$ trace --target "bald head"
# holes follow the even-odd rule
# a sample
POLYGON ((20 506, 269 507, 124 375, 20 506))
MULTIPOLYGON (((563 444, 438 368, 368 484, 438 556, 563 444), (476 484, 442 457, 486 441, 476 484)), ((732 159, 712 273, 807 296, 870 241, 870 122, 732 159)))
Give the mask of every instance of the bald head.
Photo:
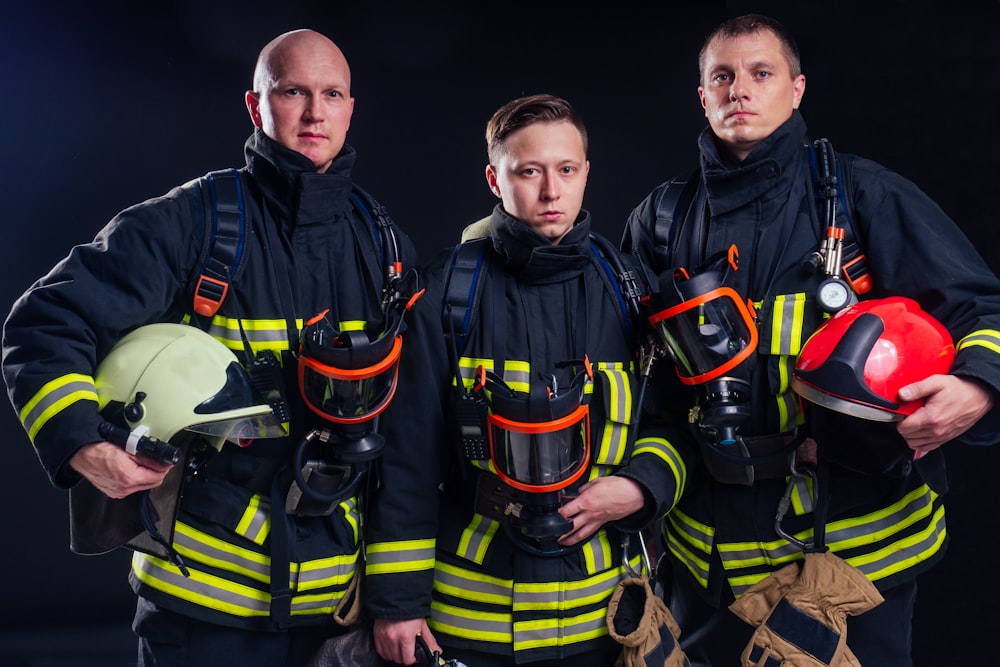
POLYGON ((284 33, 275 38, 261 50, 256 63, 253 79, 253 90, 259 94, 265 94, 273 88, 282 75, 295 60, 304 56, 318 60, 327 60, 330 65, 342 70, 345 73, 349 96, 350 80, 350 69, 345 56, 334 42, 322 34, 310 29, 300 29, 284 33))
POLYGON ((262 49, 255 67, 253 89, 246 92, 246 104, 253 124, 272 139, 312 160, 317 171, 324 172, 344 147, 354 105, 350 90, 351 80, 349 66, 343 53, 330 39, 312 30, 296 30, 278 36, 262 49))

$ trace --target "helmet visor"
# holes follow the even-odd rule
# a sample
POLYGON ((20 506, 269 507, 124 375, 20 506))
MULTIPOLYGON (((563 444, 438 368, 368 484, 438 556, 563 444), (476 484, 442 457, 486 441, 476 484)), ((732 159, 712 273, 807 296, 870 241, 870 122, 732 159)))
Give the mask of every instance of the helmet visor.
POLYGON ((257 405, 243 409, 234 410, 218 415, 211 421, 190 425, 187 430, 213 437, 223 438, 239 445, 245 445, 254 439, 282 437, 288 434, 269 405, 257 405))
POLYGON ((758 337, 752 314, 732 288, 721 287, 658 312, 648 319, 672 355, 677 372, 682 382, 693 385, 702 383, 724 375, 745 359, 755 350, 758 337))
POLYGON ((589 457, 589 410, 587 404, 578 406, 572 413, 562 418, 546 422, 532 423, 519 422, 492 413, 488 417, 491 456, 499 476, 510 485, 523 490, 537 493, 559 490, 573 483, 583 474, 589 457))
POLYGON ((325 363, 304 354, 300 356, 298 369, 300 392, 308 407, 327 420, 337 423, 356 423, 372 419, 386 408, 394 395, 398 376, 398 366, 402 342, 402 336, 396 336, 387 355, 375 363, 364 368, 354 369, 339 368, 325 363))

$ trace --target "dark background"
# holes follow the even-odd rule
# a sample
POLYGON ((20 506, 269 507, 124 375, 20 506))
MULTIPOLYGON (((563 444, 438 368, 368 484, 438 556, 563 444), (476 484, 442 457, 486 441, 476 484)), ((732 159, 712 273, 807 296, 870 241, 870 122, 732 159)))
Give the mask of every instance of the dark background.
MULTIPOLYGON (((868 156, 914 180, 960 224, 995 270, 1000 266, 1000 248, 996 239, 997 127, 1000 105, 1000 3, 832 2, 765 2, 629 3, 471 3, 453 6, 374 2, 223 2, 170 0, 135 4, 32 2, 0 10, 0 63, 4 63, 0 112, 0 277, 0 312, 76 243, 87 242, 119 210, 214 168, 242 165, 242 145, 251 128, 242 100, 259 47, 284 30, 312 26, 338 42, 351 62, 356 106, 349 141, 360 151, 355 176, 412 236, 424 258, 457 239, 462 226, 487 214, 495 203, 484 182, 486 120, 499 105, 518 95, 547 91, 567 97, 589 123, 592 167, 585 204, 595 216, 597 229, 617 241, 628 212, 655 184, 694 165, 696 136, 705 123, 697 98, 697 51, 705 34, 724 18, 752 11, 772 14, 796 34, 808 83, 802 110, 814 137, 828 136, 837 149, 868 156)), ((126 580, 127 552, 94 557, 73 556, 68 549, 66 493, 50 487, 12 410, 0 410, 3 458, 0 462, 0 664, 98 666, 134 664, 134 641, 128 629, 134 600, 126 580)), ((1000 449, 950 449, 949 526, 953 541, 945 562, 920 581, 913 654, 917 666, 977 665, 995 646, 996 483, 1000 449)))

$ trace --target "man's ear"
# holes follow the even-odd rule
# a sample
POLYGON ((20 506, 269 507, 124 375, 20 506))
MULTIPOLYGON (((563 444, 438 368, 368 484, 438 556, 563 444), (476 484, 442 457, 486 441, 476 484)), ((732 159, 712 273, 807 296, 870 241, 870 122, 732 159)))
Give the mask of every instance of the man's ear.
POLYGON ((487 165, 485 172, 487 182, 490 190, 496 197, 500 198, 501 194, 498 182, 496 170, 493 165, 487 165))
POLYGON ((254 127, 262 128, 262 123, 260 111, 260 102, 259 95, 253 91, 249 90, 245 92, 245 102, 254 127))

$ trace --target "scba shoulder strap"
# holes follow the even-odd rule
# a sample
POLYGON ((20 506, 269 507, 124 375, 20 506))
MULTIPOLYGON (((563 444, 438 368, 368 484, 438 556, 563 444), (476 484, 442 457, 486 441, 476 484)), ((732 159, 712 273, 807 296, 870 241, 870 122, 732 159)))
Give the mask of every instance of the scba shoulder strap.
MULTIPOLYGON (((210 318, 217 313, 228 294, 230 286, 241 270, 244 257, 246 230, 245 187, 241 173, 234 168, 209 172, 199 182, 205 212, 204 217, 203 250, 190 286, 194 312, 210 318)), ((355 208, 367 222, 382 265, 376 269, 376 275, 384 273, 384 290, 388 291, 403 272, 397 236, 383 207, 367 192, 355 185, 350 196, 355 208)))
MULTIPOLYGON (((444 330, 454 351, 456 359, 464 348, 467 335, 478 307, 482 288, 481 276, 484 270, 489 270, 487 247, 492 242, 490 236, 471 240, 457 245, 452 253, 445 282, 445 300, 443 312, 444 330)), ((643 294, 635 272, 623 262, 610 242, 599 234, 591 234, 589 240, 590 250, 610 293, 616 296, 622 325, 628 336, 633 336, 642 317, 640 304, 643 294)))
MULTIPOLYGON (((863 294, 872 288, 866 259, 853 225, 853 191, 850 169, 851 159, 838 160, 828 139, 819 139, 807 146, 813 186, 821 201, 824 194, 837 197, 836 217, 837 225, 844 230, 842 270, 845 278, 858 294, 863 294), (826 160, 817 160, 817 155, 830 157, 826 160), (824 171, 823 165, 829 165, 829 169, 824 171), (846 177, 843 163, 847 164, 846 177)), ((673 256, 676 250, 680 227, 688 221, 698 226, 693 232, 697 237, 704 233, 705 217, 697 213, 691 218, 692 208, 701 180, 701 169, 697 168, 685 177, 679 177, 667 183, 657 199, 655 206, 655 219, 653 231, 654 258, 660 270, 673 269, 673 256)))

